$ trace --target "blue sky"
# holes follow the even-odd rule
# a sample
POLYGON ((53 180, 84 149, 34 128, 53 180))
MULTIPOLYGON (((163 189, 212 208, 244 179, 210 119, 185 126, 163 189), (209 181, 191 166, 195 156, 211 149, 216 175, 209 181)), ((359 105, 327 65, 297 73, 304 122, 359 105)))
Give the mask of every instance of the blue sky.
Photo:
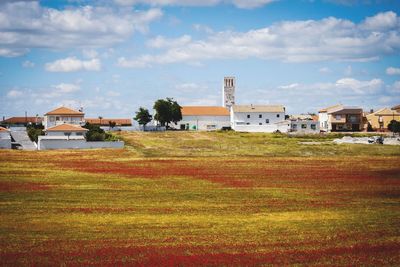
POLYGON ((173 96, 181 105, 220 105, 223 76, 237 76, 236 104, 284 104, 289 114, 317 112, 320 108, 338 103, 361 106, 366 110, 400 104, 400 1, 394 0, 207 0, 109 0, 21 1, 1 0, 0 8, 0 116, 22 116, 26 110, 31 115, 42 114, 61 105, 77 108, 82 106, 88 117, 133 117, 139 106, 150 108, 156 99, 173 96))

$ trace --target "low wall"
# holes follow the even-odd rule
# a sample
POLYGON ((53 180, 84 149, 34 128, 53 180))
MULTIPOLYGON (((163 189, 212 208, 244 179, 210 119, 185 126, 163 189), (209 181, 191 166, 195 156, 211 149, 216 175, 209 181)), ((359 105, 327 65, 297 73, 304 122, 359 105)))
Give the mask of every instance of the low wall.
POLYGON ((0 149, 11 149, 11 139, 10 137, 8 138, 0 138, 0 149))
POLYGON ((47 139, 42 139, 38 141, 38 150, 64 149, 82 149, 105 148, 123 148, 124 146, 124 142, 122 141, 106 142, 87 142, 84 140, 67 140, 47 139))
POLYGON ((271 124, 269 125, 238 125, 234 126, 234 130, 240 132, 265 132, 270 133, 274 132, 278 130, 285 133, 288 131, 288 126, 286 125, 271 124))

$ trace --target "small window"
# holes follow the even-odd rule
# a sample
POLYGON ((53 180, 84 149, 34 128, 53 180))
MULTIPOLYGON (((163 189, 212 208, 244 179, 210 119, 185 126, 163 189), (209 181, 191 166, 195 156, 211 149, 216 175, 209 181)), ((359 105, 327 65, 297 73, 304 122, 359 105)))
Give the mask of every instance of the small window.
POLYGON ((250 125, 250 123, 246 123, 246 125, 250 125))
POLYGON ((316 124, 311 124, 310 126, 312 130, 316 130, 316 124))
POLYGON ((307 128, 307 124, 302 124, 301 127, 302 129, 306 129, 307 128))
POLYGON ((78 136, 82 136, 84 134, 81 132, 77 132, 76 135, 78 136))
POLYGON ((341 115, 337 115, 335 116, 336 120, 341 120, 341 115))
POLYGON ((262 118, 262 114, 259 114, 259 118, 262 118))
POLYGON ((297 124, 293 124, 292 126, 293 130, 297 130, 297 124))
POLYGON ((60 117, 57 116, 56 119, 58 122, 60 119, 60 117))
POLYGON ((280 116, 280 114, 277 114, 276 117, 279 118, 280 116))
POLYGON ((266 119, 266 124, 270 123, 269 122, 269 119, 266 119))
POLYGON ((50 121, 52 122, 56 121, 55 120, 54 116, 50 116, 50 121))
POLYGON ((250 118, 250 114, 247 114, 247 118, 250 118))
POLYGON ((262 123, 259 123, 259 125, 262 125, 262 123))

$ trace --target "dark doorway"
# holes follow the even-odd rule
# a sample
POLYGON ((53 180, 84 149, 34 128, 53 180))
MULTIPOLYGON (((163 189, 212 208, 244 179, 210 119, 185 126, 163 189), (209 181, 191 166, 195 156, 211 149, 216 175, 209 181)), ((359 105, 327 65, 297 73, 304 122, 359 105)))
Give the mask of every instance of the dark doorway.
POLYGON ((359 131, 359 124, 352 124, 352 131, 359 131))

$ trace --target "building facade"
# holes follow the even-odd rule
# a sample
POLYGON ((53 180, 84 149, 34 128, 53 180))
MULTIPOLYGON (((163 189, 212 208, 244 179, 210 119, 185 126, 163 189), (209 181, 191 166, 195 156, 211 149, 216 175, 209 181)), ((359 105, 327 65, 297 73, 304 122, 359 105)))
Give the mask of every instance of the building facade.
POLYGON ((235 103, 235 95, 236 81, 235 77, 224 77, 223 84, 222 93, 223 97, 222 99, 223 101, 222 106, 230 110, 230 109, 235 103))
POLYGON ((252 132, 274 132, 278 130, 281 132, 288 128, 285 126, 281 130, 279 122, 285 121, 285 108, 281 105, 233 105, 231 109, 231 126, 235 131, 252 132))
POLYGON ((11 138, 10 131, 7 129, 3 127, 0 127, 0 149, 11 149, 12 145, 11 144, 11 138))
POLYGON ((358 107, 346 106, 340 104, 326 108, 319 111, 320 130, 327 132, 360 131, 363 129, 363 112, 362 108, 358 107))
POLYGON ((45 129, 64 124, 81 125, 85 125, 84 117, 84 113, 80 111, 78 111, 65 107, 60 107, 56 109, 46 113, 44 116, 43 124, 44 124, 45 129))
POLYGON ((225 127, 230 127, 230 117, 229 112, 226 108, 222 107, 214 106, 182 106, 181 112, 182 114, 182 120, 175 124, 171 124, 171 127, 182 130, 193 130, 208 131, 219 130, 225 127))
POLYGON ((392 120, 400 121, 400 113, 395 110, 393 110, 389 108, 383 108, 379 110, 370 114, 366 115, 368 122, 374 130, 383 131, 387 131, 388 125, 392 120))

